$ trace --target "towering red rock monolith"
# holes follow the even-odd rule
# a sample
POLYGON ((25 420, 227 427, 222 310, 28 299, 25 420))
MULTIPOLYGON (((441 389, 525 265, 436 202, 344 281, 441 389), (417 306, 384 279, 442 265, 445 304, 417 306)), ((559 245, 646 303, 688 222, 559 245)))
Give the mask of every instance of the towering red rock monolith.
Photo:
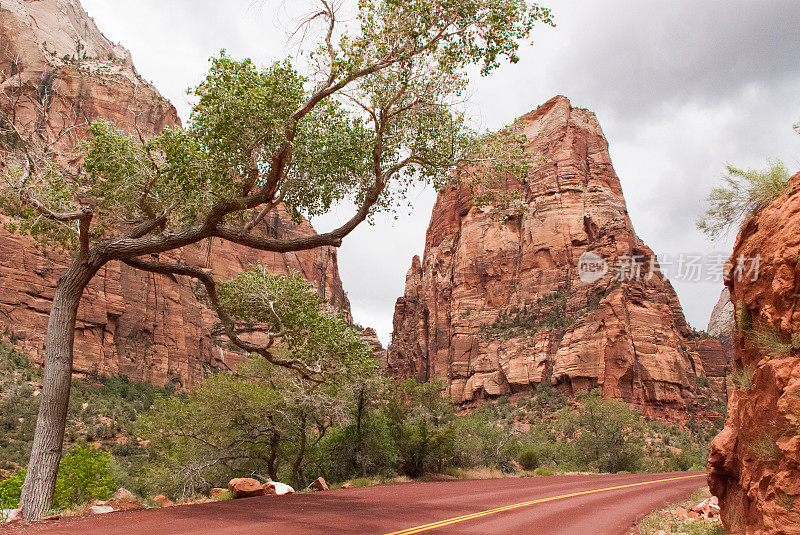
MULTIPOLYGON (((512 181, 505 187, 519 193, 524 200, 523 210, 508 209, 498 204, 480 208, 473 205, 469 186, 453 185, 439 195, 427 233, 424 259, 414 258, 406 280, 405 295, 397 300, 394 317, 394 332, 386 363, 387 371, 395 376, 445 380, 451 399, 462 404, 487 397, 530 390, 540 383, 549 382, 568 393, 600 386, 605 397, 621 399, 659 414, 682 414, 692 402, 697 378, 706 374, 698 345, 701 340, 688 326, 672 286, 653 265, 653 252, 637 237, 628 214, 619 179, 615 173, 602 130, 593 112, 573 107, 568 99, 559 95, 517 121, 528 140, 528 150, 547 159, 522 182, 512 181), (606 266, 607 272, 580 271, 579 264, 588 269, 606 266)), ((711 340, 705 352, 716 349, 718 342, 711 340)))
POLYGON ((728 285, 736 311, 736 349, 732 379, 734 389, 729 400, 725 427, 711 444, 709 464, 709 483, 712 491, 719 499, 726 532, 733 535, 800 534, 800 265, 800 172, 792 178, 791 190, 745 223, 738 235, 729 266, 731 270, 728 285), (742 259, 760 259, 757 277, 740 275, 736 269, 742 259))
MULTIPOLYGON (((127 130, 136 128, 147 138, 167 127, 181 127, 175 108, 137 74, 128 51, 105 38, 77 0, 2 0, 0 10, 0 111, 23 133, 36 132, 55 141, 63 157, 86 132, 85 125, 100 116, 127 130)), ((173 381, 187 387, 200 381, 209 368, 227 366, 242 356, 230 352, 226 343, 212 336, 219 321, 205 304, 203 294, 190 281, 136 271, 114 262, 102 270, 87 289, 78 313, 74 367, 76 371, 115 375, 162 384, 173 381)), ((55 283, 69 261, 64 255, 42 251, 32 240, 0 230, 0 328, 10 331, 33 359, 43 359, 44 337, 55 283)), ((314 283, 320 295, 349 316, 349 303, 338 274, 336 249, 329 247, 295 253, 281 254, 251 250, 215 239, 172 253, 172 257, 213 269, 220 279, 231 278, 249 263, 262 263, 278 274, 295 270, 314 283)), ((285 211, 279 211, 261 225, 260 231, 281 238, 313 235, 314 230, 309 223, 293 224, 285 211)))

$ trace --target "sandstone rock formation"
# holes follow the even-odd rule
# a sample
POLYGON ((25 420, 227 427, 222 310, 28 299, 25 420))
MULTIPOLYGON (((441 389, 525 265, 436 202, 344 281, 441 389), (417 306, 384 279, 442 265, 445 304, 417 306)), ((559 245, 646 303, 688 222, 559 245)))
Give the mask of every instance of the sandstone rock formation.
POLYGON ((735 336, 735 308, 732 302, 729 289, 726 286, 722 291, 719 299, 713 310, 708 325, 707 332, 711 337, 726 338, 731 338, 735 336))
POLYGON ((359 336, 364 341, 372 348, 373 356, 379 361, 383 362, 386 358, 386 352, 381 343, 375 330, 371 326, 363 329, 359 336))
MULTIPOLYGON (((735 308, 730 298, 730 292, 726 286, 722 291, 719 299, 712 312, 707 330, 708 335, 715 338, 719 341, 719 350, 715 347, 703 358, 704 366, 707 372, 714 377, 710 379, 718 389, 727 390, 726 377, 731 371, 735 353, 735 321, 734 314, 735 308)), ((703 341, 708 346, 717 346, 711 341, 703 341)))
POLYGON ((727 284, 736 309, 737 331, 733 377, 736 387, 729 401, 725 427, 712 443, 709 462, 709 482, 712 492, 719 497, 726 534, 800 534, 800 392, 800 184, 800 173, 793 177, 791 191, 747 221, 739 232, 729 266, 731 275, 727 284), (757 280, 750 276, 740 277, 736 270, 739 257, 761 259, 757 280))
POLYGON ((264 486, 257 480, 250 478, 237 478, 229 481, 228 485, 228 489, 235 499, 245 498, 265 495, 265 491, 264 486))
MULTIPOLYGON (((0 99, 0 111, 23 133, 35 132, 52 140, 74 125, 85 124, 102 115, 124 129, 136 128, 147 137, 169 126, 180 127, 175 108, 137 74, 127 50, 106 40, 77 0, 4 0, 0 5, 0 85, 4 98, 0 99)), ((218 321, 204 303, 204 296, 191 281, 139 272, 117 263, 108 265, 88 287, 78 313, 74 370, 116 375, 162 384, 172 381, 186 387, 199 381, 208 368, 226 366, 241 356, 230 352, 226 343, 210 337, 218 321)), ((64 255, 42 251, 29 239, 8 233, 0 228, 0 327, 14 334, 31 357, 41 360, 50 304, 57 279, 69 260, 64 255)), ((313 282, 324 299, 349 315, 349 303, 339 278, 335 248, 283 254, 254 251, 215 239, 172 254, 194 265, 211 267, 221 279, 231 278, 249 263, 262 263, 278 274, 296 270, 313 282)), ((282 210, 263 223, 260 231, 278 238, 313 235, 314 231, 307 221, 295 226, 282 210)), ((74 128, 59 138, 58 148, 67 152, 85 132, 85 128, 74 128)))
MULTIPOLYGON (((160 132, 164 127, 180 125, 176 109, 136 73, 130 54, 124 47, 111 43, 99 30, 77 0, 7 0, 0 3, 0 87, 4 95, 0 108, 23 132, 38 131, 53 138, 72 126, 86 123, 97 117, 105 117, 126 128, 136 125, 145 137, 160 132)), ((72 135, 64 136, 60 148, 64 148, 86 131, 79 128, 72 135)))
POLYGON ((619 179, 614 171, 603 132, 593 112, 573 107, 568 99, 559 95, 518 120, 531 151, 547 159, 522 182, 510 181, 505 188, 521 193, 525 206, 521 212, 499 206, 475 207, 467 185, 453 185, 439 195, 428 230, 423 260, 415 256, 407 276, 405 295, 396 301, 393 336, 385 367, 395 376, 445 380, 451 399, 462 404, 486 397, 529 390, 546 381, 569 393, 599 386, 605 396, 625 400, 651 412, 681 414, 692 402, 697 377, 705 375, 703 355, 713 358, 719 343, 714 340, 704 341, 688 327, 672 285, 654 267, 652 251, 637 237, 629 218, 619 179), (582 257, 607 262, 608 272, 582 278, 578 265, 582 257), (634 262, 642 272, 637 281, 633 270, 634 262))

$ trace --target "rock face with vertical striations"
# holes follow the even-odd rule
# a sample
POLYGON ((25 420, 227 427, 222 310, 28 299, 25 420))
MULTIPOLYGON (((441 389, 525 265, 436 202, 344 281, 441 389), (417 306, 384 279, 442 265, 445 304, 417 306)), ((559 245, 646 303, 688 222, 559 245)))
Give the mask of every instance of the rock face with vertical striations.
POLYGON ((731 298, 736 307, 737 328, 733 379, 736 386, 729 400, 725 427, 710 446, 709 481, 711 490, 719 499, 727 534, 800 534, 800 265, 800 172, 792 178, 791 191, 748 220, 739 232, 729 266, 734 268, 728 282, 731 298), (735 267, 739 257, 761 259, 757 277, 737 275, 735 267))
POLYGON ((490 206, 480 209, 473 205, 468 185, 454 185, 439 194, 427 233, 423 259, 415 257, 407 275, 405 294, 397 300, 394 315, 394 331, 386 362, 387 371, 394 376, 444 380, 453 401, 466 404, 482 398, 531 390, 540 382, 549 382, 568 393, 600 386, 605 397, 622 399, 649 412, 681 415, 692 403, 697 377, 706 375, 700 345, 704 341, 688 327, 673 287, 656 269, 650 269, 653 253, 637 236, 630 221, 620 183, 608 154, 608 144, 593 112, 573 107, 568 99, 559 95, 517 121, 528 140, 528 150, 547 159, 522 182, 510 181, 505 188, 519 192, 524 200, 522 211, 490 206), (593 259, 607 262, 608 272, 596 278, 578 269, 583 254, 585 268, 593 259), (628 280, 634 271, 616 268, 640 263, 641 279, 628 280))
POLYGON ((735 307, 731 301, 730 292, 726 286, 722 291, 719 299, 712 312, 707 330, 708 335, 716 339, 703 342, 711 350, 702 358, 707 373, 712 376, 712 382, 718 383, 717 388, 726 389, 726 376, 731 372, 735 351, 735 320, 734 315, 735 307), (719 341, 719 348, 715 343, 719 341))
MULTIPOLYGON (((3 0, 0 4, 0 84, 4 97, 0 109, 24 133, 36 132, 58 142, 56 146, 66 152, 86 133, 85 127, 71 128, 104 116, 124 130, 136 127, 147 138, 167 127, 181 127, 175 108, 137 74, 127 50, 108 41, 76 0, 3 0)), ((163 384, 173 381, 187 387, 200 381, 208 368, 228 366, 242 356, 229 351, 227 344, 211 336, 218 322, 204 302, 203 293, 188 280, 140 272, 113 262, 100 272, 85 291, 77 320, 74 367, 75 371, 126 375, 131 379, 163 384)), ((41 359, 50 306, 56 282, 68 263, 66 255, 44 252, 30 239, 11 234, 0 228, 0 328, 11 331, 34 359, 41 359)), ((338 274, 336 249, 330 247, 285 254, 256 251, 215 239, 162 256, 212 268, 220 279, 230 278, 250 263, 262 263, 278 274, 298 270, 330 304, 349 316, 349 303, 338 274)), ((315 230, 306 222, 294 225, 284 210, 278 210, 257 231, 280 239, 313 235, 315 230)))

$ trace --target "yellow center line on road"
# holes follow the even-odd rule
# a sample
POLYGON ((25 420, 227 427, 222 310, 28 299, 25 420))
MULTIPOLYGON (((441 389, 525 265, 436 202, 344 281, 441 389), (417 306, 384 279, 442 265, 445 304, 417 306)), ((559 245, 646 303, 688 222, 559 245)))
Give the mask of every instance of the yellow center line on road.
POLYGON ((584 491, 538 499, 461 516, 432 523, 418 526, 399 531, 389 533, 385 535, 410 535, 454 524, 511 510, 543 503, 558 500, 585 495, 622 489, 699 477, 706 477, 705 474, 695 474, 697 475, 682 476, 644 482, 621 485, 598 489, 584 491))

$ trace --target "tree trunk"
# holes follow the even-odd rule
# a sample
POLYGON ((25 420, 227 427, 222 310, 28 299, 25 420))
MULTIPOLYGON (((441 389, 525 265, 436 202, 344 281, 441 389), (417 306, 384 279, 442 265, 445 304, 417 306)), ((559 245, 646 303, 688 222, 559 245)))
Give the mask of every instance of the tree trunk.
POLYGON ((267 462, 267 466, 268 474, 271 480, 277 481, 277 462, 280 439, 280 435, 277 431, 273 431, 270 441, 270 453, 267 462))
POLYGON ((302 463, 304 459, 307 442, 306 429, 307 418, 305 414, 302 414, 300 424, 300 445, 293 466, 293 484, 296 489, 299 489, 303 487, 303 476, 302 463))
POLYGON ((96 271, 76 260, 58 281, 51 308, 46 339, 42 394, 30 460, 21 496, 20 506, 26 519, 39 519, 44 511, 51 507, 62 448, 70 393, 75 323, 77 310, 83 290, 96 271))

